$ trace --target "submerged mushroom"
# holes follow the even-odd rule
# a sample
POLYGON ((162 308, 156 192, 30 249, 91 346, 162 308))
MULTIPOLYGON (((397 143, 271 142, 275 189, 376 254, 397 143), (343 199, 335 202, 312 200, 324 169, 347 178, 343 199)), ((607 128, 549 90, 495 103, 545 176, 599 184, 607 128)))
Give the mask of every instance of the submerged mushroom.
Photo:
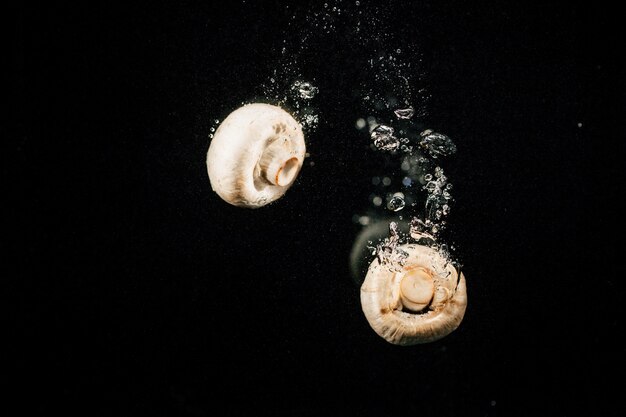
POLYGON ((207 169, 212 188, 222 199, 235 206, 257 208, 272 202, 281 197, 294 182, 302 166, 305 153, 305 145, 303 133, 300 124, 288 113, 280 107, 262 103, 253 103, 241 107, 231 113, 219 126, 213 138, 207 154, 207 169))
POLYGON ((394 265, 382 264, 377 258, 372 262, 361 288, 361 302, 363 311, 369 323, 375 332, 392 344, 409 345, 432 342, 442 338, 456 329, 462 321, 467 303, 465 277, 438 252, 429 247, 413 244, 407 244, 398 247, 409 255, 402 265, 394 265))

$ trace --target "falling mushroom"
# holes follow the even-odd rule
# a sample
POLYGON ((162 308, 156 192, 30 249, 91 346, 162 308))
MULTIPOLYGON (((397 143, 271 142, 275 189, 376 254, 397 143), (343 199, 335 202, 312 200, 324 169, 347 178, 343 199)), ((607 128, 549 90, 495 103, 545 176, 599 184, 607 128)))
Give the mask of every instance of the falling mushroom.
POLYGON ((287 112, 279 107, 262 103, 253 103, 241 107, 231 113, 219 126, 213 138, 207 154, 207 169, 212 189, 226 202, 239 207, 258 208, 274 201, 281 197, 293 184, 302 166, 305 153, 305 145, 303 133, 300 124, 287 112))
POLYGON ((361 301, 363 312, 374 331, 390 343, 400 345, 411 345, 435 341, 444 337, 456 329, 462 321, 467 303, 466 284, 464 275, 458 272, 454 266, 447 262, 444 256, 432 248, 414 244, 405 244, 398 248, 408 254, 402 265, 390 265, 382 263, 377 258, 371 263, 361 289, 361 301))

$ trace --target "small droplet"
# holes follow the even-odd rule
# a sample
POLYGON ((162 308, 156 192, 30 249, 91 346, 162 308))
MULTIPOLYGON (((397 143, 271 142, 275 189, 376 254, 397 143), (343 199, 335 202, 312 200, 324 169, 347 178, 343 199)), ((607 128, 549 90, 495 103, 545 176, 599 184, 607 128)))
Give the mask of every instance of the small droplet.
POLYGON ((374 205, 378 207, 379 206, 382 204, 382 198, 378 196, 375 196, 372 201, 374 205))
POLYGON ((377 176, 372 178, 372 184, 375 185, 379 185, 381 181, 380 177, 377 176))
POLYGON ((433 178, 434 177, 430 174, 426 174, 424 177, 425 180, 427 181, 431 181, 433 178))
POLYGON ((360 3, 358 0, 355 2, 356 6, 359 6, 360 4, 360 3))
POLYGON ((398 54, 401 53, 401 49, 399 47, 396 51, 398 54))
POLYGON ((387 177, 384 177, 382 180, 382 182, 384 186, 388 186, 390 185, 392 181, 391 182, 391 178, 387 177))
POLYGON ((214 122, 216 124, 220 123, 219 122, 219 119, 215 119, 214 122))
POLYGON ((358 118, 355 124, 356 128, 360 130, 366 127, 367 125, 367 123, 365 119, 361 118, 358 118))
POLYGON ((404 177, 402 181, 402 184, 406 187, 410 187, 412 185, 412 181, 411 178, 407 177, 404 177))
POLYGON ((213 128, 212 126, 210 129, 211 132, 214 132, 215 130, 214 126, 213 128))

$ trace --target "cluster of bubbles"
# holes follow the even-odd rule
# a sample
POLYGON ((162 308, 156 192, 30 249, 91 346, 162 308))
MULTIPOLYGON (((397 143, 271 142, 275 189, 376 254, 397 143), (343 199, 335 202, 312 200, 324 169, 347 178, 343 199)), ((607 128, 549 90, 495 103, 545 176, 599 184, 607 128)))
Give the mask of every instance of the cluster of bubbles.
MULTIPOLYGON (((403 234, 399 229, 396 221, 390 221, 389 235, 376 244, 370 243, 370 248, 381 264, 393 268, 392 264, 402 266, 407 254, 397 246, 401 243, 413 242, 434 248, 450 262, 456 264, 451 255, 451 249, 447 244, 439 242, 440 232, 446 227, 446 218, 450 212, 453 198, 451 192, 453 187, 441 166, 435 162, 456 152, 456 146, 447 135, 426 128, 417 135, 406 134, 411 130, 405 127, 397 131, 391 124, 378 124, 374 118, 368 118, 369 132, 372 148, 377 151, 386 152, 399 158, 401 171, 405 174, 401 181, 404 192, 388 192, 385 207, 389 212, 398 213, 398 220, 403 221, 402 213, 407 207, 413 210, 407 221, 409 228, 408 233, 403 234), (423 193, 424 206, 419 207, 417 194, 423 193), (407 199, 410 195, 412 201, 407 205, 407 199)), ((398 121, 409 121, 415 114, 414 108, 411 106, 394 109, 394 113, 398 121)), ((370 198, 376 208, 382 206, 382 198, 375 194, 370 198)), ((365 119, 358 119, 356 125, 358 130, 366 127, 365 119)), ((389 177, 384 177, 383 186, 390 186, 392 182, 389 177)), ((377 186, 381 182, 377 180, 372 183, 377 186)), ((359 223, 363 224, 360 216, 359 223)))
POLYGON ((421 138, 419 142, 420 147, 426 151, 432 158, 437 158, 441 156, 448 156, 456 152, 456 146, 449 137, 443 134, 434 132, 428 129, 419 134, 421 138))
MULTIPOLYGON (((359 1, 327 0, 321 7, 289 10, 292 14, 286 28, 279 63, 273 68, 269 83, 263 85, 263 95, 288 108, 306 130, 314 129, 319 123, 318 112, 313 103, 320 90, 309 75, 302 72, 309 67, 307 60, 311 55, 309 49, 318 42, 325 44, 341 39, 343 44, 359 46, 359 54, 352 57, 361 69, 353 89, 355 96, 362 104, 367 116, 358 119, 354 125, 357 129, 368 133, 372 149, 399 163, 401 169, 372 178, 372 183, 379 191, 369 196, 375 212, 387 212, 382 217, 397 217, 389 225, 389 235, 371 247, 381 262, 388 265, 402 265, 406 255, 397 245, 412 241, 435 248, 448 255, 448 246, 439 242, 453 199, 451 193, 452 187, 443 171, 441 161, 456 152, 456 146, 447 135, 432 130, 423 125, 429 96, 422 83, 422 59, 415 43, 396 38, 398 31, 388 31, 388 7, 362 6, 359 1)), ((358 224, 368 225, 377 214, 353 216, 358 224)))
POLYGON ((213 123, 210 128, 209 138, 212 139, 214 136, 216 130, 219 125, 220 121, 219 119, 215 119, 214 121, 213 119, 213 123))
POLYGON ((297 93, 300 98, 308 100, 314 98, 320 89, 309 82, 296 80, 291 87, 291 90, 297 93))
POLYGON ((432 219, 439 221, 450 212, 450 208, 449 203, 452 198, 450 191, 452 188, 452 184, 447 183, 447 178, 444 174, 442 168, 436 166, 433 177, 432 173, 425 176, 425 180, 428 181, 424 187, 428 194, 425 205, 427 214, 427 219, 432 219))
MULTIPOLYGON (((423 85, 422 59, 416 43, 396 38, 401 31, 388 31, 388 14, 394 12, 386 6, 363 6, 359 0, 328 0, 316 8, 283 8, 289 17, 284 28, 284 37, 277 51, 279 55, 261 87, 259 94, 263 99, 286 109, 297 119, 307 134, 319 125, 319 113, 315 100, 320 92, 316 79, 306 72, 311 66, 308 60, 314 45, 328 45, 340 38, 343 45, 359 45, 358 52, 349 56, 359 69, 352 87, 354 98, 362 103, 366 116, 357 119, 354 127, 368 135, 371 149, 384 155, 387 161, 396 161, 401 169, 372 178, 372 184, 377 189, 369 196, 373 209, 368 215, 354 215, 354 222, 367 227, 377 217, 397 217, 389 225, 389 235, 370 247, 381 263, 400 266, 407 255, 397 247, 402 243, 415 242, 435 248, 442 253, 449 254, 449 248, 440 242, 440 233, 445 227, 453 198, 451 194, 452 186, 441 168, 442 160, 456 152, 456 146, 447 135, 432 130, 423 125, 428 101, 430 97, 423 85)), ((220 120, 216 120, 211 132, 211 137, 220 120)))
POLYGON ((408 257, 408 253, 398 247, 402 241, 400 232, 398 229, 398 223, 393 221, 389 223, 389 236, 385 238, 376 245, 376 247, 372 247, 373 250, 372 255, 376 255, 381 265, 385 266, 394 272, 401 272, 406 260, 408 257))

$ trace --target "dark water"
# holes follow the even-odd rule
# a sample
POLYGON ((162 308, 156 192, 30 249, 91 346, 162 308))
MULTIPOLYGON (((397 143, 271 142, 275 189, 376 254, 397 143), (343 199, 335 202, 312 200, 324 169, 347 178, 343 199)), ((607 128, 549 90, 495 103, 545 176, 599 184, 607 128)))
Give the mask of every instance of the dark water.
POLYGON ((350 275, 349 252, 359 228, 351 219, 368 205, 372 174, 382 163, 353 125, 365 113, 354 92, 362 51, 339 36, 308 38, 300 71, 317 86, 318 129, 306 136, 314 167, 306 164, 295 186, 279 202, 255 211, 228 206, 211 191, 204 165, 211 126, 243 102, 256 98, 273 67, 291 15, 321 8, 321 2, 285 8, 278 2, 129 6, 97 4, 22 8, 14 26, 16 53, 13 61, 18 133, 9 139, 7 226, 10 290, 10 360, 19 370, 13 386, 28 400, 16 404, 22 414, 140 415, 409 416, 522 416, 625 415, 617 388, 625 350, 616 340, 623 330, 620 247, 611 240, 621 226, 621 203, 615 201, 622 191, 624 78, 617 57, 621 52, 611 11, 597 4, 505 4, 457 5, 450 2, 390 2, 386 16, 393 36, 419 47, 429 94, 423 123, 454 138, 458 152, 446 162, 446 172, 455 186, 449 233, 463 260, 470 304, 460 328, 439 342, 405 348, 389 345, 371 330, 360 309, 359 292, 350 275))

